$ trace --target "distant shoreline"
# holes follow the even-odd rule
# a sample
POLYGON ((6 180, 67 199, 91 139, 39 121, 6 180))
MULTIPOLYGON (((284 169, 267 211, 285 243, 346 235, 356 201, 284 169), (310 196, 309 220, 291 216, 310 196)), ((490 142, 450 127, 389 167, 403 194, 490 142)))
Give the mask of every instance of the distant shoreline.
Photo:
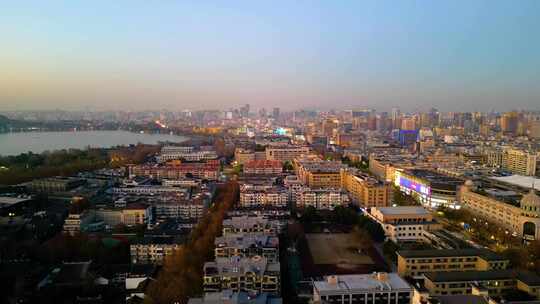
POLYGON ((120 146, 127 146, 140 144, 157 145, 168 142, 175 143, 182 143, 190 140, 192 136, 166 133, 135 132, 124 130, 84 130, 80 131, 40 131, 0 133, 0 156, 15 156, 25 153, 31 152, 37 154, 67 149, 76 149, 83 150, 88 148, 103 149, 107 149, 120 146))

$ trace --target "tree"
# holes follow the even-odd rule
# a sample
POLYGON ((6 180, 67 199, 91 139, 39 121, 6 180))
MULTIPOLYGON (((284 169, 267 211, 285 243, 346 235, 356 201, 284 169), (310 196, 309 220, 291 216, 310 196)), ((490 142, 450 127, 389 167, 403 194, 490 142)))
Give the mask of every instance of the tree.
POLYGON ((364 229, 360 228, 357 225, 353 230, 352 232, 354 240, 358 243, 361 248, 369 248, 373 246, 373 241, 369 232, 364 229))
POLYGON ((289 172, 294 170, 294 166, 293 166, 292 162, 287 160, 283 164, 283 171, 289 172))
POLYGON ((358 220, 358 221, 357 225, 362 228, 368 231, 373 239, 374 241, 379 242, 383 241, 385 238, 385 234, 383 229, 380 224, 377 223, 367 217, 368 216, 361 215, 358 220))
POLYGON ((336 206, 333 211, 332 214, 331 218, 332 222, 340 224, 351 225, 352 225, 357 222, 358 215, 357 215, 355 210, 347 207, 341 206, 336 206))
POLYGON ((383 245, 383 252, 386 257, 388 257, 394 264, 397 260, 397 255, 396 253, 399 249, 399 247, 393 242, 389 240, 387 240, 383 245))

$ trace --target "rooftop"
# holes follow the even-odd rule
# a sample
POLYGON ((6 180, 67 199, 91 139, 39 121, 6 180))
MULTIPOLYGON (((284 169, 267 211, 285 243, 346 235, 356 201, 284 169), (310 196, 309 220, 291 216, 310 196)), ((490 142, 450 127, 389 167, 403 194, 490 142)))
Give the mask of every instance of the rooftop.
POLYGON ((435 171, 423 169, 412 169, 410 170, 406 170, 405 173, 420 178, 427 180, 431 184, 442 186, 443 185, 460 185, 465 182, 461 179, 460 179, 442 174, 435 171))
POLYGON ((466 257, 479 256, 487 260, 493 261, 500 260, 506 260, 505 258, 492 251, 484 249, 476 249, 473 248, 469 249, 448 249, 418 250, 401 250, 396 253, 405 258, 419 258, 442 257, 466 257))
POLYGON ((24 202, 28 201, 32 199, 31 197, 20 197, 4 196, 0 196, 0 208, 5 207, 9 207, 9 206, 24 202))
POLYGON ((230 258, 216 258, 215 261, 205 263, 204 268, 205 275, 222 274, 226 274, 229 276, 242 276, 249 272, 259 275, 263 275, 267 271, 276 273, 280 272, 280 262, 272 263, 268 262, 267 258, 258 256, 249 258, 244 258, 235 256, 230 258))
POLYGON ((427 279, 434 282, 452 282, 475 281, 502 280, 517 279, 529 285, 533 285, 537 286, 540 285, 540 278, 538 275, 528 272, 512 270, 490 270, 488 271, 466 271, 444 272, 429 272, 424 274, 427 279))
POLYGON ((245 292, 233 292, 230 290, 225 290, 221 292, 206 293, 203 298, 193 298, 189 300, 188 304, 217 304, 221 303, 236 304, 281 304, 283 299, 270 296, 266 293, 263 293, 255 295, 249 294, 245 292))
POLYGON ((422 215, 426 215, 430 214, 424 207, 416 206, 400 206, 396 207, 380 207, 372 208, 378 210, 383 214, 386 215, 398 215, 409 214, 422 215))
POLYGON ((236 248, 247 248, 251 246, 264 247, 272 247, 277 248, 279 245, 279 239, 276 237, 264 235, 236 234, 218 237, 215 240, 216 247, 221 247, 232 246, 236 248))
POLYGON ((344 292, 367 291, 376 290, 380 291, 399 290, 411 290, 410 285, 396 273, 377 273, 373 274, 347 275, 330 276, 326 277, 324 281, 314 281, 314 288, 320 292, 340 290, 344 292))
POLYGON ((490 178, 492 179, 508 183, 510 184, 519 186, 525 188, 531 188, 534 181, 534 188, 539 191, 540 191, 540 179, 531 176, 511 175, 512 176, 492 177, 490 178))
POLYGON ((434 298, 438 301, 434 303, 443 304, 461 304, 465 303, 470 304, 488 304, 488 300, 485 297, 477 295, 445 295, 443 296, 438 296, 434 298))

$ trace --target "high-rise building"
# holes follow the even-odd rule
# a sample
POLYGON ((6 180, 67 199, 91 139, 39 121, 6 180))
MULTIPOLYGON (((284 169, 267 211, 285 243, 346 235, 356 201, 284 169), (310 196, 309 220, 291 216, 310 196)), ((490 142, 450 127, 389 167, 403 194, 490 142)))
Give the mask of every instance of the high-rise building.
POLYGON ((506 134, 516 134, 518 127, 518 123, 519 119, 518 114, 517 112, 507 112, 502 115, 501 120, 501 131, 506 134))
POLYGON ((280 115, 280 109, 279 107, 275 107, 274 109, 273 107, 272 115, 274 119, 278 119, 280 115))
POLYGON ((400 109, 398 108, 392 108, 391 113, 391 117, 393 121, 397 120, 400 116, 400 109))
POLYGON ((245 104, 244 106, 240 108, 240 113, 242 117, 247 117, 249 114, 250 109, 250 105, 249 104, 245 104))
POLYGON ((503 153, 502 158, 503 168, 520 175, 535 176, 536 170, 537 154, 515 149, 508 149, 503 153))
POLYGON ((414 117, 403 117, 401 121, 401 129, 404 130, 410 130, 408 131, 416 130, 416 122, 414 117))
POLYGON ((534 121, 530 121, 528 129, 528 134, 530 138, 540 139, 540 120, 536 120, 534 121))

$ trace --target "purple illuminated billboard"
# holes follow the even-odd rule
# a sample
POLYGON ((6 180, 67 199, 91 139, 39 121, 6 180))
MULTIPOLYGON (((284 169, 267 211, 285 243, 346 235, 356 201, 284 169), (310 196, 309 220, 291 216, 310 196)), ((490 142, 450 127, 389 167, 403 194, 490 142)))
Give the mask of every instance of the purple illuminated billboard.
POLYGON ((422 194, 429 196, 430 196, 430 187, 424 185, 400 176, 399 179, 399 185, 406 188, 416 192, 422 194))

